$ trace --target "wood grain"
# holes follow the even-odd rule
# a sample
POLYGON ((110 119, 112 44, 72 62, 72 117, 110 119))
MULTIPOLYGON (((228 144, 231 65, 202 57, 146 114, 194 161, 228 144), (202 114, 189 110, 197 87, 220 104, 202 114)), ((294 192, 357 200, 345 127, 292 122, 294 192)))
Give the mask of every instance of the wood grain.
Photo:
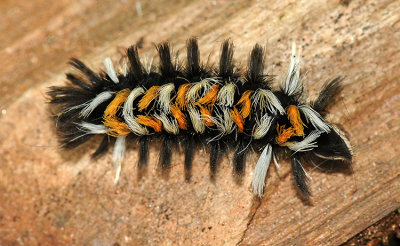
POLYGON ((267 1, 140 1, 144 16, 139 17, 136 8, 136 1, 53 1, 36 0, 31 2, 6 0, 0 3, 0 68, 0 124, 0 244, 54 245, 67 243, 75 245, 137 245, 141 244, 158 245, 194 244, 201 245, 339 245, 400 206, 400 109, 400 1, 278 1, 274 3, 267 1), (157 143, 152 144, 151 165, 140 180, 135 166, 137 159, 135 143, 130 144, 120 184, 113 186, 110 153, 95 161, 89 158, 99 139, 74 151, 63 151, 58 148, 53 125, 49 118, 45 94, 47 86, 65 83, 64 73, 71 70, 66 63, 71 56, 80 57, 94 68, 101 67, 102 58, 110 56, 116 61, 121 57, 119 50, 143 38, 144 42, 140 54, 151 59, 154 54, 154 43, 168 40, 175 46, 174 51, 184 51, 185 40, 192 36, 198 36, 203 59, 215 63, 221 42, 229 37, 236 43, 235 60, 246 66, 248 53, 256 42, 267 46, 269 71, 281 81, 288 65, 289 46, 295 41, 301 48, 303 69, 306 73, 306 81, 311 99, 325 81, 339 75, 345 76, 345 88, 339 101, 331 110, 330 120, 343 126, 347 131, 355 152, 352 174, 320 172, 317 167, 308 167, 308 173, 312 176, 313 204, 304 203, 296 193, 288 163, 283 163, 281 176, 272 168, 268 175, 265 197, 261 200, 253 197, 250 191, 251 176, 257 156, 250 157, 242 186, 233 181, 229 159, 222 162, 216 183, 210 182, 208 175, 208 161, 204 150, 199 150, 195 157, 193 179, 189 184, 184 182, 182 153, 175 154, 169 179, 162 179, 155 168, 157 159, 157 143))

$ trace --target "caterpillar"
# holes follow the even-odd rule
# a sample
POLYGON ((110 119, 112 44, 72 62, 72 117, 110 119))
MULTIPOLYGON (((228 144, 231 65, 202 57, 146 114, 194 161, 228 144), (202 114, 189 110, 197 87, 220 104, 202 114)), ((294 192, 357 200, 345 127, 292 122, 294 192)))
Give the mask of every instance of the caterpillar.
POLYGON ((337 125, 325 121, 329 106, 343 89, 341 77, 336 77, 325 84, 314 101, 305 100, 304 85, 300 71, 300 59, 293 44, 288 73, 278 89, 273 89, 274 76, 265 73, 265 49, 257 43, 250 53, 247 69, 240 69, 233 61, 234 47, 232 41, 228 40, 222 42, 218 66, 201 63, 197 38, 190 38, 187 42, 187 54, 185 63, 171 59, 170 45, 166 42, 156 45, 160 63, 156 67, 152 62, 145 64, 141 62, 137 46, 133 45, 127 49, 126 60, 116 71, 109 57, 104 60, 105 71, 94 72, 78 59, 72 57, 69 64, 81 72, 80 74, 66 73, 68 84, 64 86, 53 86, 49 88, 48 95, 61 145, 65 148, 75 148, 86 142, 94 135, 103 135, 103 139, 92 156, 96 157, 105 152, 110 143, 115 140, 112 159, 115 172, 114 182, 118 183, 128 140, 137 140, 139 145, 138 168, 147 165, 149 152, 149 142, 156 140, 161 142, 158 165, 163 170, 168 170, 171 165, 171 155, 174 147, 183 145, 185 178, 189 180, 191 176, 192 161, 196 147, 204 144, 210 151, 209 163, 210 177, 215 177, 219 161, 223 154, 233 150, 233 172, 240 177, 244 173, 248 151, 262 152, 255 166, 252 184, 253 192, 260 197, 263 196, 266 176, 271 161, 279 168, 277 157, 280 152, 290 157, 295 184, 304 196, 310 197, 311 193, 308 183, 308 177, 301 163, 313 160, 352 163, 352 151, 348 140, 337 125))

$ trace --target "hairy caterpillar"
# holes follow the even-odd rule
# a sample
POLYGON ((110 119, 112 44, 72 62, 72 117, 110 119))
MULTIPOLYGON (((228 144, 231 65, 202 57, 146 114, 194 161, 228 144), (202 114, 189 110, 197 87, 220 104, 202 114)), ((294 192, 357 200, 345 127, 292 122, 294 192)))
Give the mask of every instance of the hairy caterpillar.
POLYGON ((278 166, 275 156, 280 150, 290 155, 295 184, 306 197, 311 194, 307 184, 307 175, 300 162, 313 158, 338 162, 352 162, 352 153, 348 140, 336 126, 325 121, 328 106, 342 89, 340 77, 327 82, 313 103, 305 101, 300 73, 300 61, 293 44, 291 59, 287 76, 277 91, 272 89, 273 76, 264 73, 264 50, 258 43, 251 52, 247 70, 241 73, 233 62, 233 44, 229 41, 223 42, 218 67, 201 64, 197 40, 192 38, 187 41, 187 58, 185 66, 172 61, 169 43, 163 43, 156 46, 160 61, 158 67, 151 64, 142 65, 136 46, 131 46, 127 51, 128 64, 124 63, 117 73, 114 69, 110 57, 104 60, 105 72, 95 73, 79 60, 72 58, 70 64, 80 70, 82 77, 68 72, 69 85, 49 88, 50 104, 56 105, 55 122, 63 147, 70 148, 78 147, 94 135, 101 134, 104 138, 93 156, 97 156, 105 151, 111 140, 115 139, 113 154, 113 163, 115 171, 115 183, 118 181, 125 153, 127 139, 137 139, 139 143, 139 168, 147 164, 149 140, 156 138, 162 140, 159 158, 159 165, 164 171, 170 167, 172 148, 176 142, 184 146, 185 159, 184 164, 186 180, 190 178, 192 161, 195 147, 200 144, 206 144, 210 151, 210 170, 211 176, 215 175, 221 154, 234 148, 233 168, 236 174, 240 175, 244 172, 246 155, 250 149, 261 151, 254 173, 252 184, 254 193, 261 197, 263 193, 267 171, 271 160, 278 166))

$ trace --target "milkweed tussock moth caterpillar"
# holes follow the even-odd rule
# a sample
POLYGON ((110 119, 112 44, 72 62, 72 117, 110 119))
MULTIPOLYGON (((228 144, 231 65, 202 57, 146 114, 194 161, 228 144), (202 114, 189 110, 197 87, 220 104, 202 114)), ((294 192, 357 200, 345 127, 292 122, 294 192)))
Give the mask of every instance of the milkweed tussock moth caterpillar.
POLYGON ((171 59, 170 47, 168 43, 155 45, 160 59, 157 66, 141 63, 137 46, 132 46, 126 51, 129 64, 116 71, 109 57, 104 60, 105 71, 96 73, 79 60, 72 58, 70 64, 80 71, 81 75, 67 73, 69 83, 65 86, 50 87, 48 94, 50 98, 50 104, 55 106, 55 121, 62 146, 66 148, 75 148, 89 140, 91 136, 99 134, 105 136, 93 156, 98 156, 106 150, 111 140, 115 139, 112 159, 115 171, 115 182, 118 182, 128 139, 137 139, 139 144, 139 168, 148 163, 149 142, 153 139, 161 139, 161 146, 159 156, 159 166, 166 170, 170 168, 173 143, 181 143, 184 149, 184 161, 185 177, 189 180, 191 173, 192 161, 196 146, 205 145, 210 149, 210 174, 215 175, 221 155, 230 149, 234 149, 233 160, 234 174, 242 175, 245 168, 246 156, 250 150, 262 152, 256 164, 252 184, 253 192, 261 197, 264 191, 265 179, 271 160, 278 166, 276 154, 283 151, 290 157, 295 182, 300 191, 307 196, 311 194, 307 182, 307 175, 301 163, 314 158, 324 161, 329 160, 335 162, 352 162, 352 153, 349 142, 337 127, 325 120, 328 107, 338 93, 342 90, 341 78, 336 78, 325 84, 315 101, 305 101, 303 93, 304 88, 300 72, 300 60, 293 45, 287 77, 282 81, 279 89, 272 89, 273 77, 264 73, 264 50, 258 43, 251 51, 247 68, 242 72, 233 62, 234 47, 230 41, 223 42, 220 53, 219 65, 213 66, 201 64, 197 40, 192 38, 187 41, 187 53, 186 62, 183 66, 171 59))

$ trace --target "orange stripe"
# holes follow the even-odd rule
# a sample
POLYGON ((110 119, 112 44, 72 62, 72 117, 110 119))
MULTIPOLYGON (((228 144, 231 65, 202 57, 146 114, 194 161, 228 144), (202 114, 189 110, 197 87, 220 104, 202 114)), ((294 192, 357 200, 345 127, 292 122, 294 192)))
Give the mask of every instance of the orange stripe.
POLYGON ((297 107, 293 105, 289 105, 286 110, 288 117, 288 118, 294 129, 296 136, 304 136, 304 128, 305 124, 302 121, 300 115, 300 113, 297 107))
POLYGON ((214 105, 217 99, 217 95, 219 90, 219 85, 215 84, 217 85, 213 85, 204 97, 200 98, 197 102, 197 104, 209 104, 214 105))
POLYGON ((248 117, 250 113, 251 109, 251 102, 250 98, 251 94, 255 91, 250 90, 246 90, 248 91, 245 91, 240 99, 236 105, 241 105, 240 115, 241 113, 241 115, 244 119, 248 117))
POLYGON ((118 92, 117 93, 115 97, 107 107, 104 113, 103 120, 103 124, 108 128, 107 133, 109 135, 116 137, 123 136, 127 136, 131 132, 125 123, 121 122, 116 115, 121 106, 126 100, 130 93, 130 89, 125 89, 118 92))
POLYGON ((139 111, 142 111, 148 107, 153 100, 157 97, 158 97, 158 90, 160 86, 153 86, 147 90, 144 95, 141 99, 138 104, 139 111))
POLYGON ((172 116, 176 118, 178 122, 179 128, 185 130, 187 130, 187 121, 185 116, 179 108, 179 107, 175 105, 171 105, 170 109, 172 116))
POLYGON ((239 112, 235 106, 234 105, 234 109, 231 112, 231 116, 234 122, 237 124, 238 128, 238 132, 241 133, 243 132, 244 128, 244 120, 239 112))
POLYGON ((277 128, 276 128, 278 135, 276 138, 276 142, 281 146, 287 146, 287 140, 291 138, 291 137, 295 135, 295 129, 292 127, 288 127, 290 128, 285 129, 285 125, 279 126, 279 124, 277 124, 277 128))
POLYGON ((186 93, 187 93, 190 88, 191 84, 187 83, 188 84, 182 84, 179 88, 176 95, 176 101, 175 99, 177 106, 181 109, 183 109, 187 107, 186 93))
POLYGON ((212 109, 210 109, 206 107, 204 107, 200 105, 197 105, 200 107, 200 111, 202 116, 204 120, 205 125, 208 126, 213 126, 215 125, 210 119, 211 114, 212 116, 212 109))
POLYGON ((140 124, 153 128, 155 132, 161 132, 162 130, 162 123, 160 120, 153 116, 152 115, 148 116, 142 115, 138 115, 136 119, 136 121, 140 124))

